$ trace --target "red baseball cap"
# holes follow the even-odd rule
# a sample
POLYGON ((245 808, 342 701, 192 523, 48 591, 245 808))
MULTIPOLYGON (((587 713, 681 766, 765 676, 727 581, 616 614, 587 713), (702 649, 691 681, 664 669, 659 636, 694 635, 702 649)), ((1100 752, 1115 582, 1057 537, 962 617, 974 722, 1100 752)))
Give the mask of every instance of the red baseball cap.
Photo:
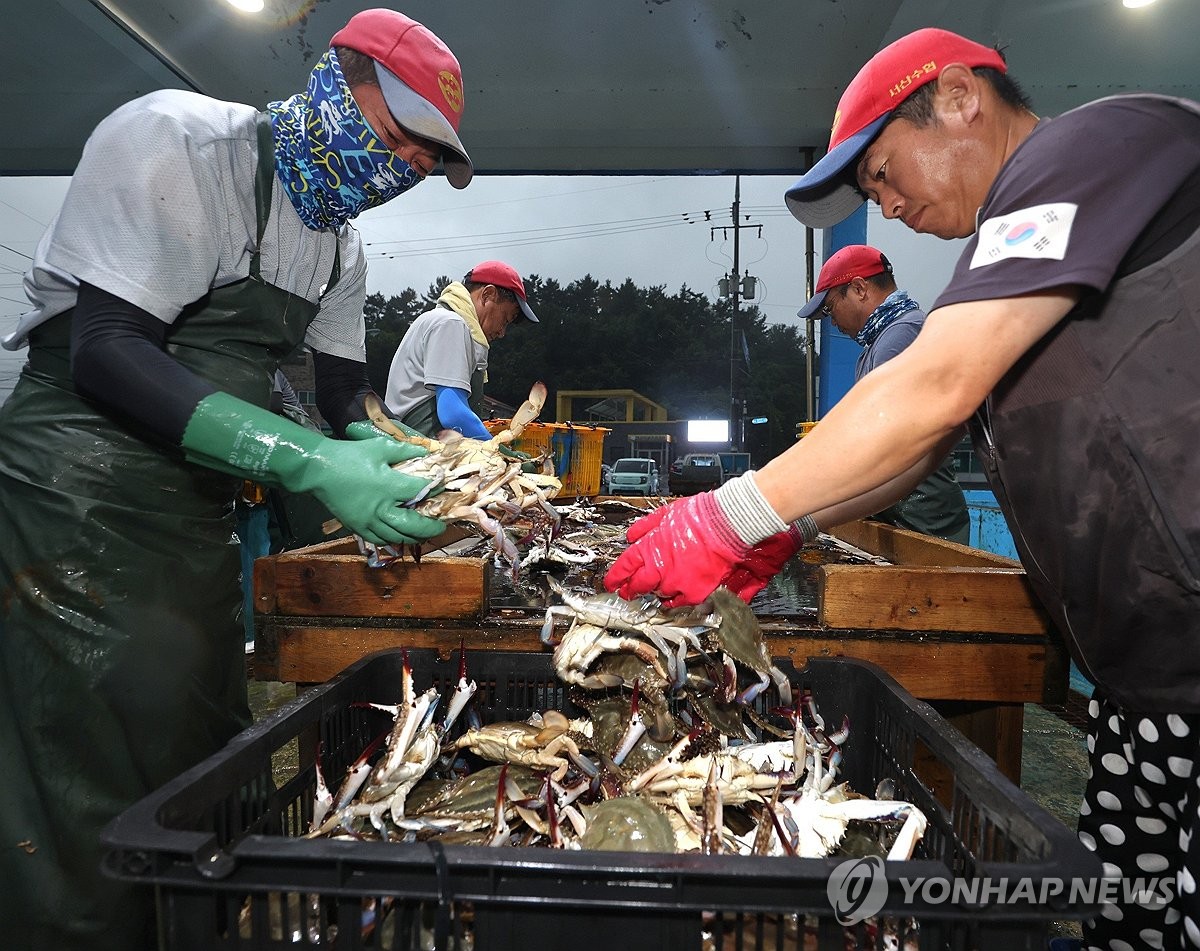
POLYGON ((518 272, 508 264, 500 261, 485 261, 472 268, 464 278, 464 282, 475 282, 509 289, 515 293, 523 316, 531 322, 539 322, 528 303, 524 283, 518 272))
POLYGON ((465 188, 473 177, 473 166, 457 134, 464 105, 464 96, 461 69, 456 57, 441 39, 419 22, 391 9, 374 8, 357 13, 330 41, 330 46, 345 46, 372 57, 375 61, 378 80, 386 103, 395 120, 407 130, 444 146, 442 161, 448 181, 455 188, 465 188))
POLYGON ((866 200, 856 184, 855 169, 858 159, 886 123, 893 110, 919 88, 936 79, 947 64, 958 63, 971 67, 990 67, 1005 73, 1005 61, 999 52, 943 29, 927 28, 910 33, 876 53, 860 70, 838 101, 826 155, 785 192, 786 203, 794 216, 808 227, 827 228, 843 220, 866 200))
POLYGON ((828 291, 848 283, 856 278, 868 278, 885 272, 892 273, 892 265, 881 251, 869 245, 849 245, 840 249, 826 260, 819 273, 814 295, 798 313, 799 317, 806 318, 815 314, 823 304, 828 291))

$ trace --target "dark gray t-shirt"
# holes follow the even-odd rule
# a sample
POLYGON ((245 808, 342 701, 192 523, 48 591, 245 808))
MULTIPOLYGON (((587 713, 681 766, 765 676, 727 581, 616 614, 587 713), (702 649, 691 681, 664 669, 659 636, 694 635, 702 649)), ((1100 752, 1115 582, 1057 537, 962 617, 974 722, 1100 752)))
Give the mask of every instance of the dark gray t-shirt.
POLYGON ((979 213, 979 227, 959 260, 949 284, 933 307, 968 301, 1004 298, 1065 285, 1081 285, 1101 292, 1108 287, 1134 243, 1200 163, 1200 146, 1195 135, 1197 116, 1164 98, 1132 94, 1099 100, 1052 119, 1041 121, 1001 170, 979 213), (1137 173, 1138 188, 1127 187, 1133 170, 1137 173))

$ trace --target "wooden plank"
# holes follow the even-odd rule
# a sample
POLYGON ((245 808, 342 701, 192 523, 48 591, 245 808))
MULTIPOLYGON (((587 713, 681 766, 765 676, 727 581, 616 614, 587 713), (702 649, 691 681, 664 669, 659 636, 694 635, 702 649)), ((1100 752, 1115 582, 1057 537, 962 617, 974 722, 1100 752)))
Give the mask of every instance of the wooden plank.
POLYGON ((828 533, 865 551, 881 556, 896 565, 909 566, 931 566, 990 567, 1020 569, 1020 563, 1011 559, 975 548, 868 519, 864 519, 833 527, 828 533))
POLYGON ((778 638, 767 636, 767 646, 772 656, 789 656, 797 667, 802 666, 807 657, 852 657, 873 662, 884 669, 916 697, 927 700, 962 699, 995 702, 1039 702, 1043 688, 1043 672, 1046 656, 1044 644, 1016 642, 942 642, 933 640, 837 637, 806 637, 778 638))
POLYGON ((830 564, 822 566, 819 581, 819 623, 828 629, 895 629, 913 631, 942 631, 1045 635, 1049 623, 1034 598, 1024 572, 1018 569, 874 566, 830 564))
POLYGON ((306 617, 392 617, 469 620, 482 619, 488 607, 490 559, 428 556, 419 563, 405 559, 381 568, 370 568, 361 554, 316 554, 306 551, 257 560, 255 567, 255 612, 306 617))
POLYGON ((933 708, 974 744, 987 752, 1006 776, 1020 786, 1022 735, 1025 705, 1018 703, 989 703, 955 700, 932 702, 933 708))
MULTIPOLYGON (((846 656, 868 660, 884 668, 914 695, 923 699, 974 700, 1017 703, 1041 701, 1047 645, 1035 641, 957 642, 926 638, 862 636, 766 632, 766 645, 773 656, 787 656, 800 668, 808 657, 846 656)), ((537 624, 528 622, 499 626, 428 626, 424 627, 299 625, 286 618, 270 617, 261 620, 253 667, 255 679, 309 683, 325 681, 365 655, 378 650, 402 647, 430 647, 450 655, 464 639, 468 650, 543 651, 537 624)))

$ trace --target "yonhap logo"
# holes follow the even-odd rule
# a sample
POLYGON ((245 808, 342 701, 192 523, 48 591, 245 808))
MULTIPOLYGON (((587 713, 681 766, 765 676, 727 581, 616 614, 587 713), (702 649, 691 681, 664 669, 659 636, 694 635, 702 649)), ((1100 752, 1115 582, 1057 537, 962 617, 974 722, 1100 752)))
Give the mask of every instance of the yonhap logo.
POLYGON ((830 876, 827 885, 827 895, 838 922, 844 926, 854 925, 878 913, 886 902, 888 891, 883 858, 876 856, 870 856, 859 859, 847 860, 836 867, 830 876))

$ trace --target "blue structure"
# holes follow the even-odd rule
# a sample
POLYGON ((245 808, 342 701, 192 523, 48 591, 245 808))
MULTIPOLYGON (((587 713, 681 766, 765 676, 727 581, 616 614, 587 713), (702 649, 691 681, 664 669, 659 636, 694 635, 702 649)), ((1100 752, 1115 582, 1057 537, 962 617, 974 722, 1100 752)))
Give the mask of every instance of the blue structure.
POLYGON ((987 489, 968 489, 963 491, 966 498, 971 524, 969 545, 973 547, 1017 560, 1018 556, 1013 538, 993 493, 987 489))
MULTIPOLYGON (((857 342, 834 328, 829 318, 821 317, 820 346, 818 353, 818 370, 817 419, 821 418, 848 392, 854 381, 854 369, 861 349, 857 342)), ((848 245, 866 243, 867 207, 865 203, 848 218, 823 232, 822 260, 826 260, 837 251, 848 245)))

